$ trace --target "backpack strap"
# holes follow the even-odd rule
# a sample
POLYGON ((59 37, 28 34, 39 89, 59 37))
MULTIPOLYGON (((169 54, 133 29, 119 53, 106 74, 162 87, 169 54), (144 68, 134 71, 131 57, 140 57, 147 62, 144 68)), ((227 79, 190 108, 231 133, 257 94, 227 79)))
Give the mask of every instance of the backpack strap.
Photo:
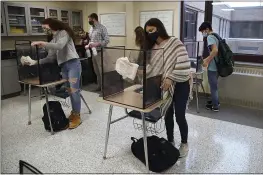
MULTIPOLYGON (((215 36, 218 41, 218 46, 222 40, 223 42, 223 39, 216 33, 211 33, 211 35, 215 36)), ((220 62, 216 60, 214 56, 214 60, 216 64, 217 64, 220 62)))
POLYGON ((210 34, 214 36, 220 41, 224 40, 218 35, 219 34, 214 33, 210 34))

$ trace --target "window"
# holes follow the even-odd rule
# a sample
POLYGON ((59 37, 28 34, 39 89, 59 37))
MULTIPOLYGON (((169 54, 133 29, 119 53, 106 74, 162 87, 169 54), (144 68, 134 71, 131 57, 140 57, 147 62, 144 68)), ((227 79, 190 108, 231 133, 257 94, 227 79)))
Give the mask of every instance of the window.
MULTIPOLYGON (((196 53, 196 49, 195 45, 196 41, 201 41, 204 39, 199 31, 198 33, 198 28, 205 19, 212 22, 212 27, 214 32, 218 33, 221 37, 225 39, 234 54, 234 59, 237 61, 263 63, 263 3, 257 2, 234 2, 224 1, 218 2, 204 1, 200 2, 192 1, 182 1, 182 7, 186 9, 181 10, 181 16, 185 16, 182 21, 183 29, 181 33, 181 38, 183 39, 190 57, 195 57, 196 53)), ((204 53, 206 54, 206 49, 204 49, 204 53)))
POLYGON ((239 22, 235 21, 232 21, 230 25, 230 38, 242 38, 259 39, 263 39, 263 21, 243 21, 239 22))
POLYGON ((185 14, 184 31, 184 38, 185 40, 189 40, 194 41, 196 38, 196 33, 197 17, 197 12, 193 10, 187 9, 186 8, 185 14))
POLYGON ((212 26, 214 31, 218 33, 221 37, 225 39, 234 54, 234 60, 239 61, 252 62, 263 63, 263 4, 259 4, 248 2, 222 2, 218 3, 213 3, 213 13, 212 26))

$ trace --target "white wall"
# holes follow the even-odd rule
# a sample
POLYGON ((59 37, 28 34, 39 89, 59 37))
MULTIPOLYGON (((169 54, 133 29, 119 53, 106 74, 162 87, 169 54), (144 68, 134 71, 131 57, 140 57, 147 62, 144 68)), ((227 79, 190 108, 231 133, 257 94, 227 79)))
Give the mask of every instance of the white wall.
POLYGON ((173 30, 173 36, 178 37, 180 37, 180 2, 142 2, 137 1, 139 2, 134 2, 134 25, 139 27, 140 23, 139 17, 140 11, 161 10, 172 10, 174 11, 173 30))

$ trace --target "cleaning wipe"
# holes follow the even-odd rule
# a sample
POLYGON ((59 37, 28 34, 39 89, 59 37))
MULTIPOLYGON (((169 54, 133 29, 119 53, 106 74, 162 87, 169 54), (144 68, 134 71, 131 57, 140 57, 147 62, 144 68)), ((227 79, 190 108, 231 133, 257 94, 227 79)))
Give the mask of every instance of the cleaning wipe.
POLYGON ((36 61, 31 59, 31 57, 29 56, 23 56, 22 55, 21 60, 22 65, 30 65, 30 66, 35 64, 36 61))
POLYGON ((116 62, 115 70, 121 75, 124 77, 122 78, 128 78, 132 80, 134 80, 137 74, 137 72, 139 65, 134 63, 131 63, 127 57, 123 57, 119 58, 116 62))

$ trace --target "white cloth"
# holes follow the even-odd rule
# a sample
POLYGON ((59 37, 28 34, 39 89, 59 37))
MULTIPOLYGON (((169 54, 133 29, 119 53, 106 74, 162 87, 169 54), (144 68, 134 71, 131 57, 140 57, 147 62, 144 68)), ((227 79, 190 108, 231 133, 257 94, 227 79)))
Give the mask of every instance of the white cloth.
POLYGON ((37 61, 36 60, 32 60, 30 56, 23 56, 22 55, 21 60, 22 65, 31 65, 29 66, 35 65, 37 61))
POLYGON ((134 63, 131 63, 127 57, 122 57, 120 58, 116 61, 116 63, 115 70, 121 75, 123 76, 123 79, 130 78, 128 79, 134 80, 136 76, 139 65, 134 63))

